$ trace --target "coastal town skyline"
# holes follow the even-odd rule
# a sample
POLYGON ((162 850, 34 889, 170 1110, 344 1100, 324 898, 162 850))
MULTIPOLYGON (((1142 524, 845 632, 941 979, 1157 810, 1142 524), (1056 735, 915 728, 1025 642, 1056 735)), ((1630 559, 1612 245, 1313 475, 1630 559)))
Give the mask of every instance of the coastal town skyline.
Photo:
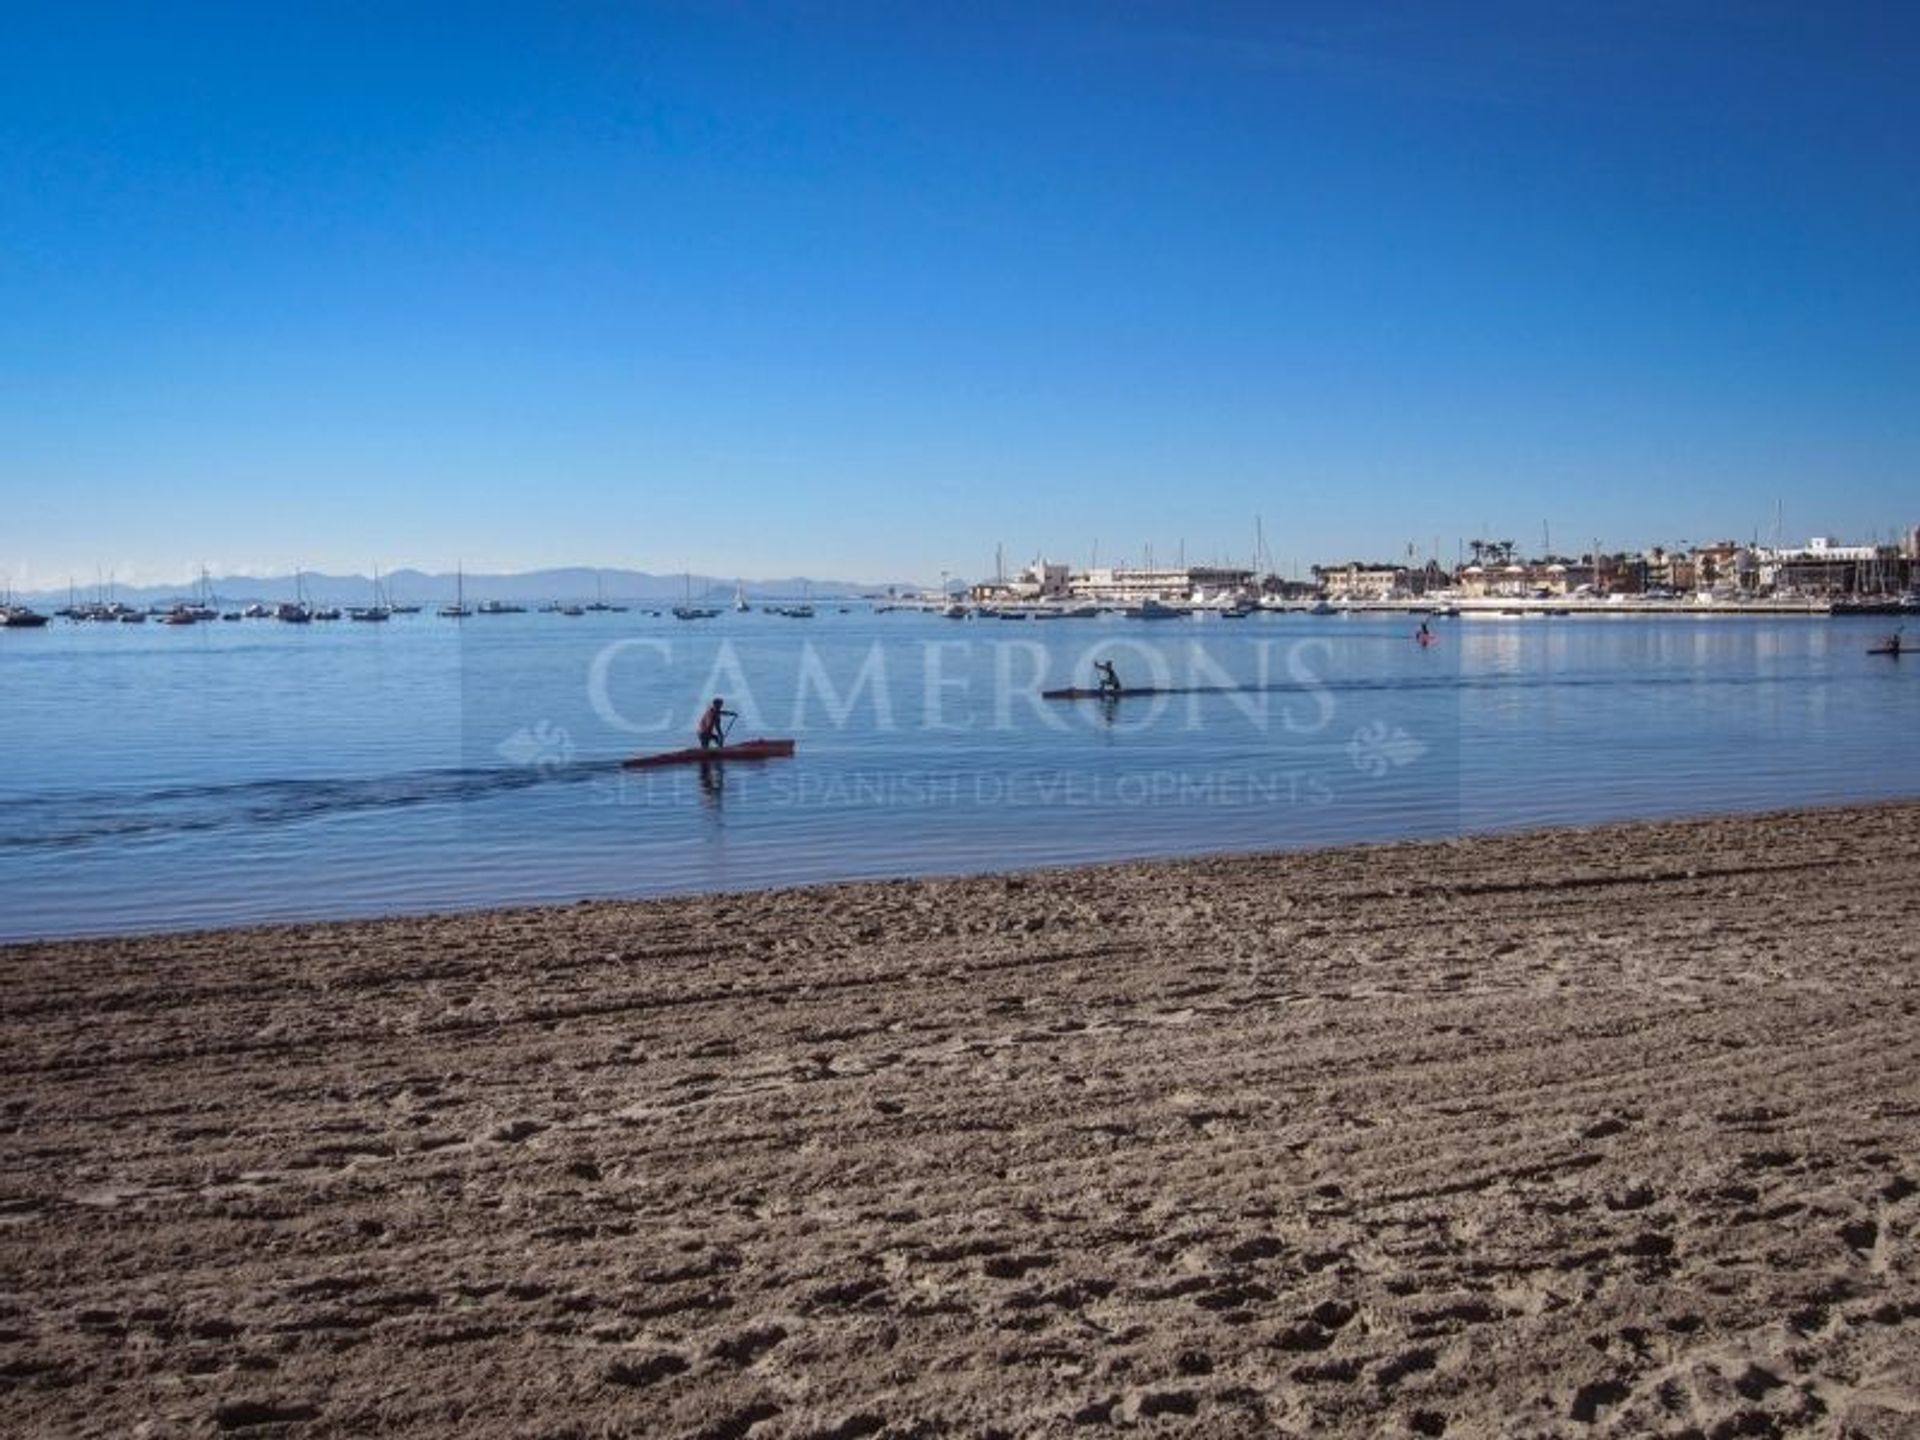
MULTIPOLYGON (((1139 552, 1076 563, 1040 552, 1025 560, 1008 562, 1004 545, 985 572, 941 571, 941 592, 1014 595, 1104 573, 1168 578, 1151 588, 1171 594, 1181 574, 1208 576, 1186 588, 1203 590, 1230 575, 1250 591, 1272 584, 1332 596, 1385 598, 1465 585, 1486 594, 1480 575, 1512 571, 1510 586, 1545 586, 1562 595, 1578 588, 1634 594, 1649 588, 1770 590, 1903 593, 1920 584, 1919 523, 1867 538, 1824 535, 1765 542, 1730 539, 1625 547, 1555 548, 1545 529, 1536 548, 1511 539, 1477 537, 1456 539, 1453 559, 1409 541, 1399 555, 1385 550, 1281 565, 1258 539, 1255 553, 1241 555, 1139 552)), ((29 590, 0 573, 0 590, 15 599, 100 605, 117 599, 142 603, 199 596, 249 599, 293 593, 355 601, 368 586, 405 587, 410 596, 434 600, 453 598, 462 585, 474 600, 548 597, 656 599, 734 588, 741 595, 785 596, 820 589, 823 594, 885 598, 935 592, 933 581, 917 578, 854 578, 796 574, 774 577, 643 570, 621 565, 577 565, 501 571, 433 571, 410 566, 368 571, 216 572, 205 564, 190 573, 152 581, 100 566, 89 583, 72 576, 62 585, 29 590)))

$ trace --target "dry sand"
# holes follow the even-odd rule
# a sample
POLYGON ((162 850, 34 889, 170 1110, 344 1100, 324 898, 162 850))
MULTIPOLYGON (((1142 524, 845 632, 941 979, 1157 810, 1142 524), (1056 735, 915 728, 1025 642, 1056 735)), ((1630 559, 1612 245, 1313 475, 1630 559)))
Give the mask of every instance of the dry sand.
POLYGON ((911 1436, 1090 1435, 1111 1428, 1217 1435, 1920 1436, 1920 944, 1917 804, 1283 856, 4 949, 6 1087, 0 1199, 0 1431, 15 1434, 911 1436))

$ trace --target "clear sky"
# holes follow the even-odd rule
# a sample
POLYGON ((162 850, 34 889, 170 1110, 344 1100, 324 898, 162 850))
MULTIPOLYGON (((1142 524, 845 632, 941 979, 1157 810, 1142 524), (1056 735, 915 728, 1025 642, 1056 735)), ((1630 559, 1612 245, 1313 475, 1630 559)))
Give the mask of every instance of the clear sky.
POLYGON ((1775 0, 1507 0, 1503 3, 866 3, 92 4, 10 4, 0 54, 0 559, 16 586, 232 569, 515 568, 571 562, 720 573, 925 578, 1033 556, 1247 558, 1257 513, 1281 565, 1429 550, 1481 532, 1572 551, 1770 533, 1889 534, 1920 511, 1920 6, 1775 0))

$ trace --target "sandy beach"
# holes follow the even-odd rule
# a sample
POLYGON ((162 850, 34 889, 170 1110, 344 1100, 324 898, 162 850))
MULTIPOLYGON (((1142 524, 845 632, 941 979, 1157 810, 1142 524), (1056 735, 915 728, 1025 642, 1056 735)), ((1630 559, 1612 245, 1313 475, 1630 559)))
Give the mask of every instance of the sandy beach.
POLYGON ((1315 853, 5 948, 5 1141, 0 1179, 0 1431, 22 1435, 1060 1436, 1114 1429, 1219 1435, 1920 1436, 1920 938, 1920 803, 1315 853))

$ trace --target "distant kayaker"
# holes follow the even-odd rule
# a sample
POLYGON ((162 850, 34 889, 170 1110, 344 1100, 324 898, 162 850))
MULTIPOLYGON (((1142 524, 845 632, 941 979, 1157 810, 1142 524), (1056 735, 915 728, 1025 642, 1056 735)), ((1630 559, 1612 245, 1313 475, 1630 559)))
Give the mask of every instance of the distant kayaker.
POLYGON ((724 698, 716 696, 701 716, 697 731, 699 743, 702 749, 724 745, 725 731, 724 720, 737 717, 737 713, 724 708, 724 698))
POLYGON ((1416 634, 1416 641, 1423 646, 1431 644, 1433 638, 1427 622, 1422 621, 1416 634))
POLYGON ((1115 667, 1111 661, 1103 660, 1095 663, 1094 668, 1098 676, 1098 688, 1102 695, 1118 695, 1123 688, 1115 667))

